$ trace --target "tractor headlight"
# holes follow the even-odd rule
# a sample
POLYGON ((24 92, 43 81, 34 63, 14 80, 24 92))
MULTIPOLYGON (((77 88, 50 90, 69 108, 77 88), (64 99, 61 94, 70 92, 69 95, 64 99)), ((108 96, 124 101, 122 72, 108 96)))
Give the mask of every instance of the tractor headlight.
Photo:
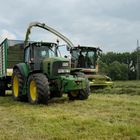
POLYGON ((70 73, 70 70, 68 69, 58 69, 58 73, 70 73))

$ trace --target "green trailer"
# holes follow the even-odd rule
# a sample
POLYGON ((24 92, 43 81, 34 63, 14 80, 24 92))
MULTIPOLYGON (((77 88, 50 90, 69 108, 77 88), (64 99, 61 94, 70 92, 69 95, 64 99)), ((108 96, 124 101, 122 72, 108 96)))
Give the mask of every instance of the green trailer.
POLYGON ((13 40, 5 39, 0 45, 0 96, 5 96, 5 92, 6 90, 10 90, 11 88, 11 78, 13 71, 13 66, 18 63, 23 62, 24 54, 24 41, 17 40, 13 40))

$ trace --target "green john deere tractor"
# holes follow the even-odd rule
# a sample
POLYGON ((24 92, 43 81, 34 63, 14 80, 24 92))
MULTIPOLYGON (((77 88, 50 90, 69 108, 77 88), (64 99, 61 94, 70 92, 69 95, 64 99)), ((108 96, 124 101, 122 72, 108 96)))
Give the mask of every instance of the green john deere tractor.
POLYGON ((100 49, 96 47, 78 46, 70 49, 71 57, 71 65, 72 69, 71 72, 72 74, 77 73, 82 77, 86 77, 89 79, 90 83, 91 90, 92 89, 98 89, 108 87, 112 87, 113 85, 112 79, 107 76, 99 73, 98 70, 98 62, 101 50, 100 49), (82 73, 84 73, 84 75, 82 76, 82 73))
POLYGON ((13 69, 12 82, 12 94, 14 99, 17 100, 26 100, 28 99, 30 103, 34 104, 41 103, 47 104, 49 99, 53 98, 54 97, 61 97, 63 93, 67 93, 68 96, 70 100, 79 99, 79 100, 83 100, 88 98, 90 92, 90 88, 88 79, 83 77, 72 75, 70 73, 70 65, 69 60, 68 58, 58 57, 55 51, 55 47, 56 49, 58 44, 54 43, 44 42, 29 42, 29 35, 31 32, 31 28, 34 27, 38 27, 46 30, 52 33, 60 38, 64 41, 66 42, 69 47, 73 45, 67 38, 55 30, 48 26, 43 23, 34 22, 36 23, 31 23, 27 30, 24 49, 24 62, 15 65, 13 69))

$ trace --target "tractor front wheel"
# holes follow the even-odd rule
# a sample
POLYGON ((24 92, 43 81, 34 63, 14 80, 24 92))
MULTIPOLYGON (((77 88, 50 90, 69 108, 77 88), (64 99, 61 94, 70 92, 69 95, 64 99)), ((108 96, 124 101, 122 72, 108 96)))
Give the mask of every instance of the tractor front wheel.
POLYGON ((82 90, 75 91, 71 91, 73 92, 68 93, 69 100, 83 100, 87 99, 89 95, 86 91, 81 89, 82 90))
POLYGON ((81 89, 76 91, 71 91, 73 92, 68 93, 69 100, 83 100, 87 99, 90 93, 90 87, 89 82, 90 81, 86 80, 86 88, 85 89, 81 89))
POLYGON ((30 75, 28 81, 27 86, 28 98, 30 103, 32 104, 36 104, 40 103, 47 104, 50 97, 50 93, 48 80, 46 76, 45 75, 40 73, 38 73, 30 75))

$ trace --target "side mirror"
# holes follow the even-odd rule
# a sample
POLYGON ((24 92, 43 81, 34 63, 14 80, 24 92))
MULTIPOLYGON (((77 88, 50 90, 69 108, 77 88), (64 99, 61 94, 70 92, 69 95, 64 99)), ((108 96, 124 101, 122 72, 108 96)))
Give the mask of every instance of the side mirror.
POLYGON ((72 53, 72 49, 70 49, 70 55, 72 53))
POLYGON ((68 45, 66 45, 67 51, 70 51, 70 47, 69 49, 68 45))

